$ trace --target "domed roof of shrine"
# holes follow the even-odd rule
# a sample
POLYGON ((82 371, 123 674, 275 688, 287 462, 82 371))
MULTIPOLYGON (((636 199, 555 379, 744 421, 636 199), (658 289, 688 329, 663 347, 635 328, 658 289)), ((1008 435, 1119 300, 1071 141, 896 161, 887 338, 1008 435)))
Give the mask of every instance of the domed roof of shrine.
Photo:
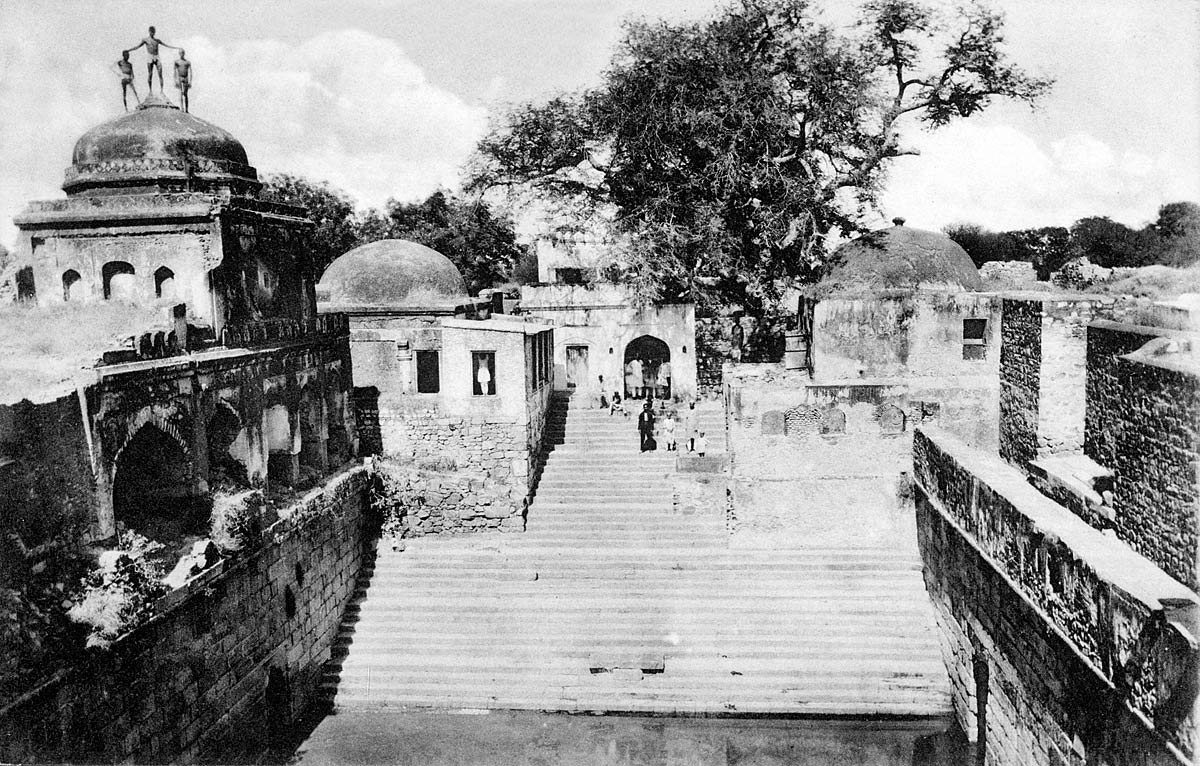
POLYGON ((183 111, 156 95, 151 95, 133 111, 101 124, 84 133, 75 144, 71 165, 62 188, 70 195, 85 193, 127 193, 228 188, 236 192, 257 191, 260 187, 256 170, 249 165, 244 147, 233 135, 223 129, 183 111))
POLYGON ((467 286, 459 270, 446 256, 426 246, 408 240, 390 239, 366 244, 353 249, 334 260, 325 271, 317 287, 320 302, 341 306, 369 306, 393 309, 448 308, 469 302, 467 286))
POLYGON ((872 232, 843 245, 835 251, 825 276, 821 281, 821 287, 834 292, 882 289, 927 289, 969 291, 981 290, 982 284, 978 270, 964 249, 944 234, 903 226, 903 219, 897 218, 894 226, 872 232))

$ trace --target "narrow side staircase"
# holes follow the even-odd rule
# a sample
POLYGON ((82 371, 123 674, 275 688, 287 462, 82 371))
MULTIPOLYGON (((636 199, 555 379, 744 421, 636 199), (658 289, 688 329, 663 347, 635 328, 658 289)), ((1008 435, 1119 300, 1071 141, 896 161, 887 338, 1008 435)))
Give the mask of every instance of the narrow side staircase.
POLYGON ((635 421, 562 397, 555 400, 548 427, 551 451, 523 532, 410 539, 405 552, 382 550, 348 611, 324 685, 337 708, 407 707, 651 713, 659 714, 949 717, 948 689, 917 561, 910 556, 881 550, 729 550, 721 507, 686 513, 673 503, 673 455, 665 452, 639 453, 635 421))

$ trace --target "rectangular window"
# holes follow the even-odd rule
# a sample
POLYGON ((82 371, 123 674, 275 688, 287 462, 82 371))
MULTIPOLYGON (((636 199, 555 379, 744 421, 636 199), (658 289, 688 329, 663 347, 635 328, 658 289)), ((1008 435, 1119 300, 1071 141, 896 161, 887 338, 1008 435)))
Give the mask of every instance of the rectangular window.
POLYGON ((569 267, 567 268, 556 268, 556 276, 559 283, 571 285, 582 285, 586 284, 586 276, 583 268, 569 267))
POLYGON ((472 386, 474 395, 495 395, 496 391, 495 384, 495 351, 472 351, 472 386))
POLYGON ((963 360, 981 360, 986 358, 986 338, 987 318, 968 318, 963 320, 963 360))
POLYGON ((417 374, 417 393, 438 393, 440 389, 440 378, 439 355, 438 351, 416 351, 417 374))

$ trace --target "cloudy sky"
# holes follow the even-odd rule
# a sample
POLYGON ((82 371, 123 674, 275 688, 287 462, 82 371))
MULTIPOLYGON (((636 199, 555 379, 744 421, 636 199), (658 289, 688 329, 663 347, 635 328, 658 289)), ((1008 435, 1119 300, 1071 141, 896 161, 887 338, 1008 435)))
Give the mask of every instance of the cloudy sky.
MULTIPOLYGON (((164 41, 186 47, 195 67, 192 112, 237 134, 260 172, 287 171, 333 182, 367 205, 420 197, 440 186, 452 187, 491 110, 595 83, 624 19, 630 14, 675 17, 703 15, 713 0, 254 0, 0 0, 0 242, 12 247, 16 236, 10 220, 28 200, 61 197, 59 187, 74 141, 85 129, 120 112, 120 86, 109 66, 153 24, 164 41)), ((999 229, 1068 223, 1083 215, 1107 215, 1135 226, 1152 220, 1161 202, 1200 198, 1200 3, 1195 0, 992 0, 1008 13, 1010 50, 1017 62, 1058 82, 1039 110, 1006 104, 931 134, 912 129, 907 137, 923 154, 896 162, 883 200, 880 221, 900 213, 926 229, 969 220, 999 229)), ((833 23, 849 20, 843 0, 826 0, 833 23)), ((136 52, 137 84, 144 90, 143 52, 136 52)))

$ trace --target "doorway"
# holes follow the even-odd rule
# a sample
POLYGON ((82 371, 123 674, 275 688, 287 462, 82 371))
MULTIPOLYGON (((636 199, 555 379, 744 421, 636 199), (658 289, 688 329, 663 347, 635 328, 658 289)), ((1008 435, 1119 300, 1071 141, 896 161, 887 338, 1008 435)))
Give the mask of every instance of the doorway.
POLYGON ((629 398, 652 398, 667 399, 671 398, 672 378, 669 346, 661 339, 648 335, 643 335, 631 341, 625 349, 624 360, 625 396, 629 398))
POLYGON ((566 380, 568 390, 587 386, 589 379, 589 373, 588 346, 578 345, 567 345, 566 350, 566 380))

